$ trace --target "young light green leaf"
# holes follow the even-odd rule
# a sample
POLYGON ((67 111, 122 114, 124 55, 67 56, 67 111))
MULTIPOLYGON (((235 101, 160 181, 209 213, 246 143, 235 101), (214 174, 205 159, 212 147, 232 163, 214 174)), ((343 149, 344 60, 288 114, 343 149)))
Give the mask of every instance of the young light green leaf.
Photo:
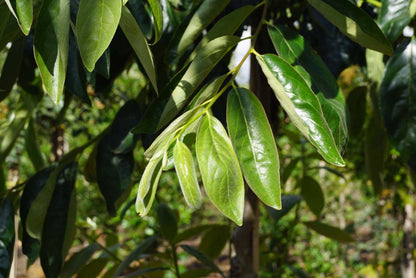
POLYGON ((41 77, 46 90, 53 101, 56 105, 60 100, 62 95, 66 76, 69 42, 70 12, 69 1, 65 0, 44 0, 40 13, 37 19, 37 23, 34 38, 34 54, 36 62, 39 68, 41 77))
POLYGON ((5 1, 11 12, 16 19, 20 28, 21 28, 22 32, 27 36, 29 33, 32 24, 33 16, 33 7, 32 0, 5 0, 5 1))
POLYGON ((365 11, 359 8, 353 3, 347 0, 308 0, 308 3, 311 5, 329 20, 333 24, 339 28, 339 30, 352 40, 367 48, 368 48, 390 55, 393 53, 393 49, 390 43, 374 21, 365 11))
POLYGON ((178 56, 182 56, 185 51, 194 41, 211 22, 218 16, 225 7, 229 4, 230 0, 205 0, 196 11, 192 17, 179 42, 178 47, 178 56))
POLYGON ((153 22, 155 26, 155 34, 154 43, 158 42, 161 37, 163 29, 163 17, 162 8, 159 0, 150 0, 148 1, 152 12, 154 21, 153 22))
POLYGON ((219 120, 210 115, 206 115, 201 121, 196 140, 196 150, 197 158, 204 186, 208 196, 217 208, 226 216, 232 220, 238 225, 242 225, 244 205, 244 183, 238 161, 230 140, 227 134, 219 120))
POLYGON ((335 79, 320 57, 316 53, 305 39, 298 33, 288 28, 281 26, 271 26, 269 29, 269 34, 275 48, 279 56, 295 67, 302 76, 309 84, 310 87, 317 97, 321 105, 324 116, 330 128, 333 135, 339 151, 343 149, 348 135, 348 129, 345 102, 341 91, 338 87, 335 79))
POLYGON ((13 251, 15 244, 15 231, 14 210, 12 201, 9 199, 0 199, 0 259, 1 257, 0 266, 0 277, 9 277, 10 270, 12 265, 13 257, 13 251))
POLYGON ((322 235, 335 240, 339 242, 353 242, 354 240, 351 236, 350 234, 345 231, 335 227, 316 221, 306 221, 308 222, 303 222, 307 227, 313 230, 322 235))
POLYGON ((379 52, 374 51, 370 49, 366 49, 366 53, 367 75, 370 80, 377 83, 379 86, 380 84, 384 73, 385 65, 383 61, 383 54, 379 52))
POLYGON ((402 33, 404 28, 408 25, 411 19, 409 10, 410 0, 382 0, 382 5, 378 17, 378 22, 381 29, 384 33, 391 43, 394 43, 402 33))
POLYGON ((94 68, 97 61, 102 55, 109 45, 115 33, 120 20, 121 14, 122 2, 119 0, 80 0, 79 9, 76 21, 76 35, 82 60, 87 70, 91 72, 94 68))
POLYGON ((326 161, 338 166, 344 166, 345 164, 339 153, 331 131, 325 119, 319 102, 316 96, 307 83, 297 71, 292 66, 282 59, 272 54, 261 55, 256 57, 266 77, 278 100, 289 116, 293 123, 307 139, 311 142, 326 161))
POLYGON ((191 151, 188 148, 183 142, 177 141, 173 149, 173 153, 175 168, 179 181, 182 192, 187 203, 191 208, 195 209, 200 207, 202 199, 200 190, 196 174, 196 171, 191 151))
POLYGON ((274 137, 265 112, 259 100, 247 89, 240 88, 229 92, 227 102, 227 125, 231 140, 236 153, 246 181, 255 194, 267 205, 277 209, 281 208, 280 176, 279 171, 279 159, 274 137))
POLYGON ((312 178, 308 176, 304 176, 299 182, 299 183, 301 190, 301 195, 302 197, 306 202, 311 211, 318 217, 319 217, 324 207, 325 202, 324 201, 324 195, 322 191, 321 187, 317 181, 312 178))
POLYGON ((120 22, 120 26, 136 54, 142 65, 152 85, 156 92, 158 92, 155 68, 152 54, 145 37, 132 14, 130 12, 127 7, 124 6, 122 9, 122 13, 120 22))

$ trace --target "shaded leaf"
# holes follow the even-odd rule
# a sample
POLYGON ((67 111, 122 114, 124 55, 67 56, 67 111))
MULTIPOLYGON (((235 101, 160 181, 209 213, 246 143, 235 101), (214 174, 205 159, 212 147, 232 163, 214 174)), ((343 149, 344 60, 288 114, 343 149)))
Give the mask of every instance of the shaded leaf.
POLYGON ((316 221, 306 221, 308 222, 303 222, 307 227, 322 235, 340 242, 353 242, 354 240, 351 236, 350 234, 345 231, 335 227, 316 221))
POLYGON ((319 217, 324 207, 325 202, 324 199, 324 195, 321 188, 320 184, 314 179, 312 177, 306 176, 299 181, 299 183, 301 190, 301 195, 302 197, 306 202, 311 211, 318 217, 319 217))
POLYGON ((46 167, 44 159, 39 146, 38 144, 36 132, 34 118, 30 119, 30 120, 26 130, 25 141, 25 148, 30 159, 36 171, 40 171, 42 169, 46 167))
POLYGON ((193 108, 202 105, 202 104, 210 99, 220 90, 221 86, 226 79, 228 75, 222 75, 216 78, 208 84, 203 87, 195 96, 192 101, 189 105, 190 108, 193 108))
POLYGON ((0 81, 0 101, 6 98, 12 89, 16 81, 19 74, 22 61, 25 38, 21 38, 13 43, 10 49, 9 49, 7 57, 5 61, 1 72, 0 81))
POLYGON ((281 210, 270 209, 270 214, 271 216, 274 220, 278 221, 290 211, 296 205, 302 200, 301 196, 297 195, 282 195, 281 199, 282 205, 282 206, 281 210))
POLYGON ((9 277, 9 274, 11 267, 13 259, 13 251, 15 243, 15 232, 14 211, 13 204, 10 199, 0 199, 0 276, 5 277, 9 277))
POLYGON ((83 266, 87 264, 97 250, 99 250, 99 245, 96 243, 92 243, 76 253, 73 254, 68 261, 66 261, 64 265, 61 273, 61 277, 64 278, 69 278, 75 275, 83 266))
POLYGON ((172 242, 175 238, 177 234, 178 229, 178 225, 176 217, 174 213, 170 207, 166 204, 164 203, 160 203, 157 209, 157 215, 158 223, 160 227, 160 233, 170 242, 172 242))
POLYGON ((22 31, 25 35, 28 35, 32 24, 33 16, 33 7, 32 0, 5 0, 5 1, 11 12, 13 14, 17 21, 22 31))
POLYGON ((209 257, 213 259, 219 256, 224 248, 229 239, 230 232, 229 231, 229 227, 226 225, 212 225, 212 227, 204 233, 201 239, 199 246, 199 250, 200 250, 209 257))
POLYGON ((348 95, 347 100, 347 104, 349 112, 350 120, 350 132, 351 136, 358 135, 362 129, 366 118, 366 108, 367 104, 366 100, 367 94, 367 86, 361 86, 353 89, 348 95))
POLYGON ((184 251, 193 256, 201 262, 215 271, 221 274, 223 278, 224 276, 225 278, 224 274, 212 260, 205 254, 196 248, 189 245, 182 244, 184 245, 180 245, 180 246, 184 251))
POLYGON ((411 19, 409 10, 410 0, 381 0, 381 8, 379 12, 378 19, 379 26, 391 43, 394 43, 402 33, 404 28, 408 25, 411 19))
POLYGON ((105 267, 109 261, 109 258, 100 257, 92 260, 87 264, 83 266, 77 274, 76 278, 84 278, 99 277, 99 275, 105 267))

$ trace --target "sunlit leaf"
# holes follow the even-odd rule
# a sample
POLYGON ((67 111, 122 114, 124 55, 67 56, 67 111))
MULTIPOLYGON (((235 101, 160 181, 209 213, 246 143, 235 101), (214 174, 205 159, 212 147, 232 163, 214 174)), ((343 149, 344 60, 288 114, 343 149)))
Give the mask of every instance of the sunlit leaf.
POLYGON ((409 10, 410 0, 382 0, 381 3, 382 5, 378 17, 378 22, 381 29, 384 33, 391 43, 394 43, 402 33, 404 28, 408 25, 411 19, 409 10))
POLYGON ((25 35, 28 35, 31 28, 33 17, 33 9, 32 0, 5 0, 5 1, 11 12, 13 14, 17 21, 22 31, 25 35))
POLYGON ((153 16, 153 23, 155 27, 155 34, 154 43, 158 42, 161 37, 163 28, 163 16, 161 4, 159 0, 148 0, 153 16))

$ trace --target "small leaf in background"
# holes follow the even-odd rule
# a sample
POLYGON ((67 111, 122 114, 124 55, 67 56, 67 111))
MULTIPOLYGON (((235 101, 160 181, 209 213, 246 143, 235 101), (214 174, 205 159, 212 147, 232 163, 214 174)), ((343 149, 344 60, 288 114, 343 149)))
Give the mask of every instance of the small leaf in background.
POLYGON ((353 242, 354 240, 351 236, 350 234, 345 231, 335 227, 316 221, 307 221, 302 223, 307 226, 307 227, 324 236, 335 240, 341 242, 353 242))
POLYGON ((23 33, 27 36, 29 33, 31 28, 33 17, 33 7, 32 0, 5 0, 5 1, 11 12, 13 14, 17 21, 23 33))
POLYGON ((11 267, 13 259, 13 251, 15 243, 15 231, 14 212, 13 203, 8 199, 0 199, 0 276, 5 277, 9 277, 9 274, 11 267))
POLYGON ((367 96, 368 87, 366 86, 355 87, 348 95, 346 100, 349 112, 350 122, 350 128, 349 126, 351 136, 355 136, 359 134, 363 127, 366 118, 367 96))
POLYGON ((297 195, 282 195, 281 199, 282 205, 282 206, 281 210, 276 210, 272 208, 270 208, 270 214, 273 219, 277 221, 278 221, 290 211, 296 205, 302 200, 301 196, 297 195))
POLYGON ((317 10, 349 38, 363 46, 383 53, 388 55, 392 55, 393 49, 390 43, 383 33, 371 17, 363 10, 358 7, 353 3, 347 0, 308 0, 308 3, 314 7, 317 10))
POLYGON ((196 171, 191 151, 188 148, 183 142, 177 141, 174 147, 173 151, 173 155, 175 168, 179 181, 180 186, 186 202, 191 208, 196 209, 200 207, 202 200, 201 194, 196 174, 196 171))
POLYGON ((26 129, 25 140, 25 148, 35 170, 38 171, 46 167, 46 166, 43 155, 40 149, 39 143, 35 128, 35 122, 33 118, 30 120, 26 129))
POLYGON ((177 220, 175 214, 171 208, 166 204, 164 203, 160 203, 157 209, 157 215, 158 223, 160 228, 160 232, 169 242, 173 242, 177 234, 178 229, 178 225, 177 220))
POLYGON ((99 275, 103 270, 106 266, 109 261, 110 261, 109 258, 104 257, 100 257, 92 260, 87 264, 86 264, 81 268, 77 274, 76 278, 84 278, 99 277, 99 275))
POLYGON ((65 82, 68 59, 69 39, 70 17, 70 12, 69 1, 63 0, 56 1, 54 0, 44 0, 42 8, 37 19, 36 29, 34 37, 34 53, 36 62, 38 66, 43 83, 47 92, 55 104, 59 102, 62 96, 65 82))
MULTIPOLYGON (((399 47, 394 55, 388 61, 380 88, 380 109, 388 135, 394 147, 398 150, 405 161, 416 155, 416 112, 414 100, 416 99, 416 39, 414 38, 406 42, 399 47)), ((411 166, 416 168, 416 165, 411 166)))
POLYGON ((23 54, 25 39, 21 38, 13 43, 9 50, 1 72, 0 79, 0 101, 4 100, 8 96, 16 82, 17 78, 19 74, 22 63, 23 54))
POLYGON ((411 0, 381 0, 381 8, 378 17, 378 23, 381 29, 392 44, 399 38, 402 33, 404 28, 408 25, 411 19, 410 15, 409 6, 411 0))
POLYGON ((92 72, 97 61, 108 47, 115 33, 120 20, 121 14, 122 2, 119 0, 101 0, 97 1, 93 0, 81 0, 76 21, 76 35, 81 56, 83 62, 88 71, 92 72))
POLYGON ((199 249, 205 254, 212 259, 217 258, 221 253, 229 239, 230 232, 228 225, 212 225, 212 227, 205 232, 202 237, 199 245, 199 249))
POLYGON ((307 139, 311 142, 326 161, 338 166, 344 166, 345 164, 338 150, 330 129, 325 119, 318 99, 307 83, 297 71, 289 64, 281 58, 272 54, 261 55, 256 57, 271 87, 280 103, 289 116, 292 122, 307 139))
POLYGON ((154 43, 158 42, 161 37, 163 29, 163 16, 161 4, 159 0, 148 0, 153 16, 153 21, 155 32, 155 34, 154 43))
POLYGON ((88 263, 94 254, 94 253, 100 249, 98 244, 96 243, 92 243, 81 250, 73 254, 65 263, 62 270, 61 275, 62 278, 69 278, 74 276, 82 267, 88 263))
POLYGON ((316 180, 311 177, 307 176, 306 176, 299 181, 299 185, 301 189, 301 195, 302 197, 305 201, 312 212, 319 218, 320 215, 324 207, 325 203, 324 199, 324 195, 320 185, 316 180))
POLYGON ((235 150, 245 179, 247 183, 256 195, 267 205, 277 209, 281 209, 280 188, 279 159, 274 136, 262 105, 252 92, 246 89, 240 88, 229 92, 227 102, 227 124, 232 144, 235 150))
POLYGON ((197 259, 204 264, 212 269, 218 273, 220 273, 222 277, 225 277, 224 273, 220 270, 216 264, 205 254, 196 248, 189 245, 188 245, 182 244, 184 245, 180 245, 180 246, 183 250, 197 259))
POLYGON ((122 7, 122 14, 120 22, 120 26, 129 42, 135 52, 147 75, 152 85, 156 92, 158 92, 158 88, 156 78, 156 74, 154 62, 152 53, 145 37, 143 33, 130 12, 127 7, 122 7))
MULTIPOLYGON (((202 32, 221 12, 225 7, 229 4, 230 0, 204 0, 192 17, 186 29, 183 33, 178 45, 178 55, 182 56, 187 48, 191 45, 202 32)), ((231 34, 227 33, 226 35, 231 34)))
MULTIPOLYGON (((0 5, 0 38, 2 38, 4 32, 7 26, 8 21, 10 16, 10 12, 8 7, 5 5, 0 5)), ((2 50, 2 47, 5 47, 0 44, 0 50, 2 50)))
POLYGON ((238 160, 234 151, 230 140, 227 134, 219 120, 207 114, 201 121, 196 140, 196 150, 197 158, 204 186, 208 196, 217 208, 226 216, 232 220, 238 225, 242 226, 244 203, 244 183, 238 160))

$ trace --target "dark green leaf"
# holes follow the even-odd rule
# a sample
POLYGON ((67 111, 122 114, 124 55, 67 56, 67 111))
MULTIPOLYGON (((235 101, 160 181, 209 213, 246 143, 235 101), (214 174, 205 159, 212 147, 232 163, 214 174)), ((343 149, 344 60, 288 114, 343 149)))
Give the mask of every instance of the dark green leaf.
POLYGON ((11 268, 13 257, 13 251, 15 243, 15 235, 14 212, 13 203, 8 199, 0 199, 0 276, 5 277, 9 277, 9 273, 11 268))
POLYGON ((273 90, 278 100, 289 116, 293 123, 300 131, 317 149, 324 159, 333 164, 339 166, 344 166, 345 164, 339 153, 331 131, 325 119, 318 99, 307 83, 295 68, 279 57, 272 54, 265 54, 267 55, 258 56, 257 59, 273 90))
POLYGON ((270 214, 273 219, 277 221, 278 221, 290 211, 293 207, 299 203, 302 199, 299 195, 282 195, 282 209, 280 210, 270 209, 270 214))
POLYGON ((381 29, 384 33, 391 43, 394 43, 402 33, 404 28, 408 25, 411 19, 410 14, 409 7, 411 0, 382 0, 381 3, 382 5, 378 17, 378 22, 381 29))
POLYGON ((215 271, 221 274, 223 278, 224 276, 225 278, 224 274, 212 260, 205 254, 196 248, 188 245, 182 244, 184 245, 180 245, 180 246, 184 251, 193 256, 201 262, 215 271))
POLYGON ((223 126, 217 119, 210 115, 206 115, 202 120, 197 134, 196 145, 196 150, 197 158, 204 186, 208 196, 217 208, 226 216, 232 220, 237 224, 241 226, 243 221, 244 197, 244 183, 238 161, 230 140, 223 126))
POLYGON ((306 221, 308 222, 303 222, 307 227, 322 235, 340 242, 353 242, 354 240, 351 236, 350 234, 345 231, 335 227, 316 221, 306 221))
POLYGON ((200 268, 196 269, 192 269, 187 271, 183 273, 181 273, 181 278, 187 278, 204 277, 209 277, 209 274, 213 272, 213 270, 212 269, 204 268, 200 268))
POLYGON ((161 203, 158 207, 157 212, 157 217, 160 228, 160 233, 170 242, 172 242, 175 238, 177 234, 178 229, 178 225, 176 217, 174 213, 170 207, 166 204, 165 203, 161 203))
POLYGON ((5 0, 5 1, 14 17, 15 17, 22 31, 25 35, 28 35, 32 24, 33 16, 33 9, 32 0, 5 0))
POLYGON ((97 250, 99 250, 99 246, 97 243, 93 243, 84 248, 76 253, 73 254, 68 261, 66 261, 63 267, 61 275, 62 278, 69 278, 74 276, 83 266, 87 264, 97 250))
MULTIPOLYGON (((3 33, 5 30, 10 16, 10 12, 7 6, 5 5, 0 5, 0 38, 4 37, 3 36, 3 33)), ((1 51, 3 46, 1 43, 0 45, 0 49, 1 51)))
POLYGON ((230 137, 246 181, 255 194, 267 205, 277 209, 281 209, 280 188, 279 158, 274 137, 266 115, 262 105, 258 99, 247 89, 240 88, 229 92, 227 102, 227 123, 230 137))
POLYGON ((200 250, 209 257, 213 259, 218 257, 221 253, 229 239, 230 232, 228 225, 212 225, 212 227, 204 233, 201 239, 199 246, 199 250, 200 250))
POLYGON ((94 68, 97 61, 108 47, 115 33, 121 17, 122 0, 80 0, 79 9, 76 22, 76 35, 82 60, 87 70, 91 72, 94 68))
POLYGON ((0 14, 1 16, 5 16, 4 19, 6 21, 0 21, 1 24, 5 25, 1 26, 0 33, 0 50, 1 50, 8 44, 6 43, 12 42, 18 39, 23 37, 23 34, 16 21, 14 17, 10 16, 10 13, 8 8, 7 5, 0 5, 0 14))
POLYGON ((84 278, 99 277, 99 275, 105 267, 109 261, 109 259, 108 258, 100 257, 102 258, 98 258, 94 259, 87 264, 83 266, 77 274, 76 278, 84 278))
POLYGON ((339 151, 344 146, 348 135, 347 119, 345 109, 345 102, 341 91, 338 87, 336 81, 331 73, 322 60, 303 37, 296 32, 283 26, 274 26, 269 28, 269 34, 276 50, 280 57, 296 68, 309 85, 312 90, 317 96, 322 108, 323 114, 330 128, 336 143, 339 151))
POLYGON ((154 43, 158 42, 161 37, 163 29, 163 16, 161 4, 159 0, 148 0, 153 16, 154 21, 153 22, 155 26, 155 34, 154 43))
POLYGON ((311 211, 318 217, 319 217, 324 207, 325 202, 324 199, 324 195, 321 188, 320 184, 314 179, 312 177, 306 176, 299 181, 299 185, 301 189, 301 195, 302 197, 306 202, 311 211))
POLYGON ((109 48, 107 48, 98 60, 95 68, 96 72, 104 77, 104 78, 109 79, 110 77, 110 53, 109 48))
POLYGON ((36 62, 38 66, 43 83, 47 92, 55 104, 59 102, 63 93, 64 86, 66 75, 68 57, 69 41, 70 13, 69 1, 63 0, 56 1, 54 0, 45 0, 37 20, 36 30, 34 37, 34 53, 36 62))
MULTIPOLYGON (((130 278, 143 277, 143 274, 149 273, 157 271, 160 271, 169 270, 169 268, 163 267, 155 267, 151 268, 148 268, 140 269, 128 274, 129 275, 121 276, 124 278, 130 278)), ((182 278, 182 275, 181 276, 182 278)))
POLYGON ((402 45, 388 61, 380 88, 380 106, 387 132, 392 143, 397 149, 406 161, 416 155, 416 106, 414 102, 416 98, 416 38, 402 45))
POLYGON ((297 164, 300 160, 300 158, 292 158, 289 163, 282 169, 281 174, 281 184, 284 185, 288 179, 295 168, 296 168, 297 164))
POLYGON ((365 47, 390 55, 394 52, 390 43, 374 21, 365 11, 359 8, 353 3, 347 0, 308 0, 309 3, 323 15, 342 32, 349 38, 365 47))
POLYGON ((200 225, 198 226, 189 228, 183 231, 176 236, 175 241, 174 243, 176 244, 182 241, 190 239, 197 236, 201 234, 205 231, 211 229, 212 225, 200 225))
POLYGON ((21 38, 13 43, 9 51, 1 72, 0 81, 0 101, 6 98, 12 89, 16 81, 19 74, 22 61, 25 38, 21 38))
POLYGON ((366 107, 367 87, 365 86, 355 87, 348 95, 347 100, 347 105, 349 110, 350 122, 350 132, 351 136, 358 135, 362 129, 366 118, 366 107))
POLYGON ((42 169, 46 167, 44 159, 39 147, 35 128, 35 123, 33 117, 29 122, 29 123, 26 130, 25 141, 25 147, 29 157, 36 171, 40 171, 42 169))

